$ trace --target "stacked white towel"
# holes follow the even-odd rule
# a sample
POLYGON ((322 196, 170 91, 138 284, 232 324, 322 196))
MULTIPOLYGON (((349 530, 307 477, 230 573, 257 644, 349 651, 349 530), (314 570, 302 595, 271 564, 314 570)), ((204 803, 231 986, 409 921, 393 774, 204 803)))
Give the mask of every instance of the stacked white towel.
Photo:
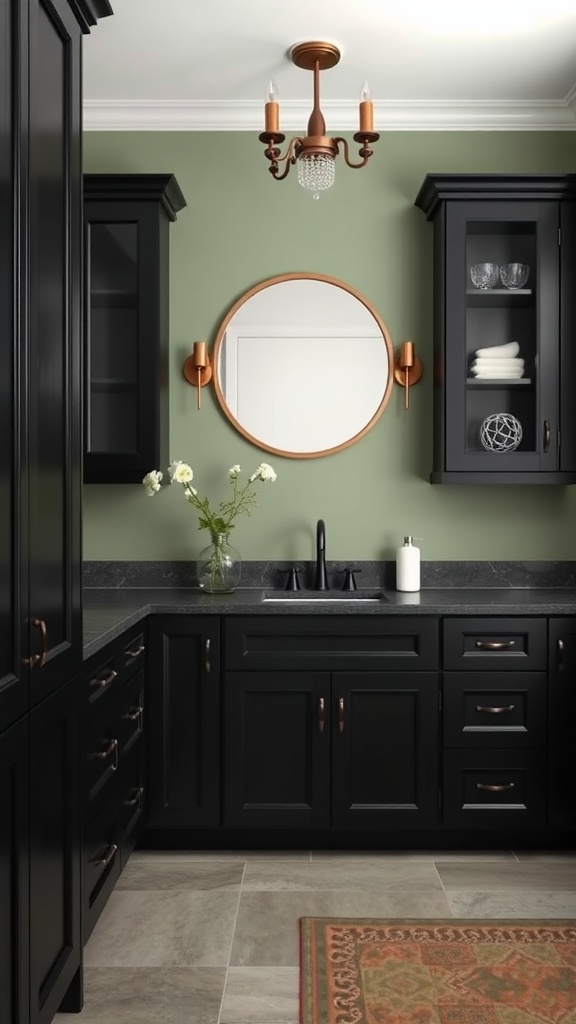
POLYGON ((478 379, 521 379, 524 373, 525 361, 518 356, 520 346, 515 341, 501 345, 478 349, 475 353, 475 358, 470 367, 470 372, 478 379))

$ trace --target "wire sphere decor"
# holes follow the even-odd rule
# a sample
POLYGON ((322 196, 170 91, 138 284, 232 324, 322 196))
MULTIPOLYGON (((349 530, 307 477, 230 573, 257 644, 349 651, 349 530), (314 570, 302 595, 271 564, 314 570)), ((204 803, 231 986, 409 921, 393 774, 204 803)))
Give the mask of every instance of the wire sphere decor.
POLYGON ((483 446, 488 452, 509 452, 515 450, 521 442, 523 434, 521 423, 516 417, 508 413, 496 413, 487 417, 483 422, 480 429, 480 439, 483 446))

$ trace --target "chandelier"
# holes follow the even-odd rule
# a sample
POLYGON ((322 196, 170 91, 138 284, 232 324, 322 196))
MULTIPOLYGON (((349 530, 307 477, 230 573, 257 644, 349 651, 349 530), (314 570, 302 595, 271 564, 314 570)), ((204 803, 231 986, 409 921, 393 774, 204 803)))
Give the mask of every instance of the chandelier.
POLYGON ((315 199, 332 186, 335 176, 335 160, 342 149, 346 164, 353 169, 365 166, 373 151, 370 144, 379 139, 379 134, 373 131, 373 108, 367 83, 364 85, 359 106, 359 131, 352 137, 360 146, 359 155, 362 159, 357 164, 350 160, 347 139, 327 137, 325 121, 320 108, 320 71, 334 67, 340 61, 340 50, 331 43, 314 41, 297 44, 290 51, 290 58, 296 66, 313 72, 314 101, 306 136, 292 138, 283 157, 278 145, 286 139, 279 129, 279 107, 275 86, 271 81, 265 108, 265 130, 258 139, 266 145, 265 156, 270 162, 269 171, 277 181, 286 178, 292 165, 297 164, 298 180, 301 186, 310 191, 315 199), (281 173, 280 165, 284 163, 285 167, 281 173))

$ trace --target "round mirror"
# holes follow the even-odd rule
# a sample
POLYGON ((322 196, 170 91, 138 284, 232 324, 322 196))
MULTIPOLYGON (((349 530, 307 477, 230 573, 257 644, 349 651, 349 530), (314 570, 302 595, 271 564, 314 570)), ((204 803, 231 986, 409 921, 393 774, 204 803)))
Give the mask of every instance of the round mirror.
POLYGON ((292 273, 267 279, 245 293, 232 307, 219 328, 214 349, 215 389, 218 400, 229 421, 252 443, 270 452, 292 458, 312 458, 334 453, 359 440, 374 424, 388 403, 393 381, 393 350, 387 328, 369 301, 353 288, 333 278, 316 274, 292 273))

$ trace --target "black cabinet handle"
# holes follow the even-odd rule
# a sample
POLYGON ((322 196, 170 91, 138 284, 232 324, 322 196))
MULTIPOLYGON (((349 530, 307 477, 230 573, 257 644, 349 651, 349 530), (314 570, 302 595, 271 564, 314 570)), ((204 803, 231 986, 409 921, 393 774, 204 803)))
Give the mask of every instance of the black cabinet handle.
POLYGON ((103 689, 109 686, 116 678, 118 674, 116 670, 111 670, 108 675, 102 678, 95 678, 91 680, 89 685, 93 689, 103 689))
POLYGON ((500 714, 510 712, 514 709, 515 705, 501 706, 486 706, 476 705, 476 710, 477 712, 493 714, 500 714))
POLYGON ((564 665, 565 643, 562 639, 558 639, 557 644, 557 670, 560 675, 564 670, 564 665))
POLYGON ((344 709, 345 707, 344 702, 344 698, 340 697, 338 700, 338 731, 343 734, 344 728, 344 709))
POLYGON ((498 650, 509 649, 515 646, 515 640, 499 641, 486 641, 476 640, 475 644, 476 648, 483 650, 491 650, 489 651, 498 650))
POLYGON ((141 785, 134 790, 132 795, 126 798, 124 802, 124 806, 129 807, 137 806, 141 807, 144 789, 141 785))
POLYGON ((105 868, 109 866, 115 855, 119 847, 115 844, 111 844, 107 849, 103 857, 91 860, 95 866, 100 866, 105 868))
POLYGON ((209 638, 205 642, 205 669, 207 673, 211 673, 211 660, 210 656, 211 648, 211 642, 209 638))
POLYGON ((324 697, 320 697, 318 703, 318 729, 320 733, 323 733, 325 728, 325 701, 324 697))
POLYGON ((544 420, 543 425, 543 450, 546 454, 549 450, 551 438, 551 432, 550 423, 548 420, 544 420))
POLYGON ((500 792, 509 790, 513 789, 515 785, 513 782, 502 784, 492 784, 476 783, 476 789, 481 790, 492 792, 500 792))
POLYGON ((122 716, 124 720, 133 721, 141 720, 143 713, 144 709, 141 705, 126 712, 122 716))

